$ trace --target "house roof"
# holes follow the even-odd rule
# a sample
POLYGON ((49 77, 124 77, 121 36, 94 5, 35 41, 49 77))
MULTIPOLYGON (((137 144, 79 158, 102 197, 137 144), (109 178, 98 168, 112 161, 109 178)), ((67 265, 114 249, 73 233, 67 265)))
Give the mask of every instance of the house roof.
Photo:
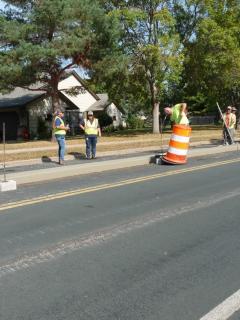
POLYGON ((99 111, 104 110, 106 106, 110 104, 108 96, 108 94, 96 94, 89 89, 86 82, 74 71, 70 72, 68 77, 67 77, 59 83, 59 89, 62 94, 78 108, 81 112, 92 111, 99 111), (74 87, 81 85, 85 90, 85 92, 80 91, 77 95, 71 95, 67 93, 67 89, 74 87))
POLYGON ((88 88, 88 83, 83 79, 81 77, 75 70, 72 70, 68 73, 71 74, 81 83, 81 85, 85 88, 87 88, 88 92, 92 94, 90 95, 93 95, 98 101, 99 95, 95 94, 92 90, 88 88))
POLYGON ((99 98, 99 100, 97 101, 86 110, 88 111, 101 111, 105 109, 105 107, 106 107, 110 104, 108 94, 97 94, 97 95, 99 98))
MULTIPOLYGON (((110 104, 108 94, 96 94, 87 88, 87 83, 74 71, 72 71, 67 74, 66 78, 59 82, 59 86, 58 87, 59 91, 65 98, 68 101, 82 112, 91 111, 102 111, 110 104), (80 90, 77 95, 72 95, 67 91, 74 87, 81 87, 85 90, 80 90)), ((4 95, 0 93, 0 108, 5 108, 22 107, 45 95, 47 93, 44 91, 35 91, 24 89, 17 87, 13 91, 9 93, 4 95)), ((42 87, 39 84, 30 86, 31 89, 42 87)))
POLYGON ((84 112, 92 105, 97 101, 99 100, 99 97, 95 94, 94 94, 89 90, 88 90, 86 86, 75 73, 69 73, 71 74, 60 82, 58 88, 62 95, 68 100, 80 110, 84 112), (70 94, 69 90, 76 87, 80 90, 79 91, 76 95, 70 94))
POLYGON ((20 107, 24 106, 30 102, 37 99, 45 94, 45 91, 33 91, 17 87, 11 92, 7 94, 0 94, 0 108, 9 108, 20 107))

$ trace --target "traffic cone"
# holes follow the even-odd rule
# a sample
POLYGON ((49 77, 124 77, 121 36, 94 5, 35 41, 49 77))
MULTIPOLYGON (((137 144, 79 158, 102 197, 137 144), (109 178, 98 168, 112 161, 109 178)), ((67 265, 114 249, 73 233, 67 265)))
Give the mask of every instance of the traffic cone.
POLYGON ((171 164, 186 164, 187 160, 187 154, 188 152, 190 139, 191 129, 189 126, 185 125, 174 125, 173 128, 173 133, 170 140, 169 147, 167 154, 162 158, 163 162, 171 164))

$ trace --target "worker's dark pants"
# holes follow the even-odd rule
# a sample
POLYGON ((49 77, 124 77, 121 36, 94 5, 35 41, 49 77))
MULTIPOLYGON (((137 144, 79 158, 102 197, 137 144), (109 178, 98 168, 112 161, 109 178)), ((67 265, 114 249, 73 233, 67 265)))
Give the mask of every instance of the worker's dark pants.
POLYGON ((85 139, 86 141, 86 154, 87 158, 90 158, 92 154, 92 157, 95 157, 96 155, 97 136, 95 135, 86 135, 85 139))
POLYGON ((223 134, 224 144, 232 144, 232 140, 234 143, 234 129, 228 129, 228 130, 227 132, 226 128, 223 129, 223 134), (229 135, 230 133, 231 137, 229 135), (229 134, 228 132, 229 130, 229 134))

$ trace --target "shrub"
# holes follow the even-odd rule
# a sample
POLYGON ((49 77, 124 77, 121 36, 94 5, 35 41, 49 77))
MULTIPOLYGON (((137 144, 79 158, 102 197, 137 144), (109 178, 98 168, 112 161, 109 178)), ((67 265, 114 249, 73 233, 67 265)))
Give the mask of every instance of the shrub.
POLYGON ((116 131, 113 126, 114 125, 110 125, 108 126, 103 128, 103 132, 106 133, 111 133, 115 131, 116 131))
POLYGON ((38 120, 38 138, 41 139, 47 139, 51 137, 51 132, 48 127, 46 122, 43 118, 39 117, 38 120))
POLYGON ((142 129, 144 126, 144 120, 142 120, 136 116, 134 115, 130 115, 127 119, 127 124, 129 128, 134 129, 142 129))
POLYGON ((100 114, 99 114, 98 118, 100 126, 103 127, 107 127, 111 125, 113 121, 111 117, 105 112, 104 112, 100 114))

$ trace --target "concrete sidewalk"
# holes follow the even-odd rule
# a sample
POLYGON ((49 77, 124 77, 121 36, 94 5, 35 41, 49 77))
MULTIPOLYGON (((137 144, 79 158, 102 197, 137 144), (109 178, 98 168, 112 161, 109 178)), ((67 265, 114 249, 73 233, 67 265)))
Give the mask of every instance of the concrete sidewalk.
MULTIPOLYGON (((17 180, 17 185, 29 184, 31 183, 47 181, 75 176, 84 175, 91 173, 103 172, 116 169, 120 169, 144 165, 154 162, 155 156, 153 152, 149 151, 147 152, 143 152, 136 155, 132 155, 124 156, 116 158, 109 158, 105 160, 100 160, 85 162, 87 161, 82 160, 81 163, 69 164, 63 167, 55 166, 54 167, 41 169, 37 168, 34 170, 22 170, 15 172, 8 172, 7 179, 17 180)), ((189 158, 198 157, 222 153, 238 151, 238 144, 230 146, 213 146, 203 147, 203 146, 193 149, 189 150, 189 158)))
MULTIPOLYGON (((117 156, 125 156, 123 155, 130 156, 134 156, 139 153, 150 152, 152 152, 157 153, 160 147, 155 145, 154 146, 135 148, 124 149, 109 151, 101 151, 97 152, 97 157, 100 158, 107 158, 117 156)), ((9 168, 20 167, 32 165, 38 165, 46 163, 53 163, 58 161, 58 157, 44 157, 42 158, 40 157, 36 159, 22 160, 12 161, 8 161, 6 165, 8 169, 9 168)), ((69 155, 69 154, 65 156, 65 160, 68 162, 76 160, 81 160, 85 159, 81 154, 69 155)), ((193 142, 190 145, 191 147, 195 147, 212 145, 212 143, 208 140, 205 141, 193 142)), ((168 145, 165 141, 162 149, 167 149, 168 145)), ((0 167, 1 169, 1 165, 0 163, 0 167)))

